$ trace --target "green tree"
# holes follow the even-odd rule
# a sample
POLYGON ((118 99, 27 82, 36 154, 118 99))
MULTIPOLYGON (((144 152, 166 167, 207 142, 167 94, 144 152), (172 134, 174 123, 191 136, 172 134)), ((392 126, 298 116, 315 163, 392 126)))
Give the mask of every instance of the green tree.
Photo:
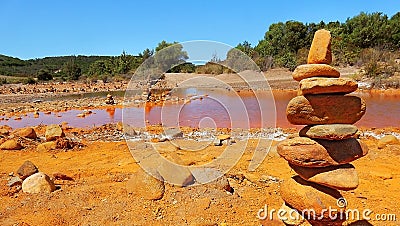
POLYGON ((44 69, 40 69, 37 73, 37 79, 43 81, 48 81, 53 79, 53 77, 48 70, 44 69))
POLYGON ((154 51, 147 48, 141 53, 139 53, 139 57, 143 59, 141 60, 144 61, 151 57, 152 55, 153 57, 154 51))
POLYGON ((81 69, 77 63, 75 62, 75 58, 70 59, 68 62, 64 64, 63 70, 62 70, 64 74, 68 79, 77 80, 78 80, 81 75, 81 69))
POLYGON ((111 75, 113 70, 113 66, 111 62, 111 60, 98 60, 91 64, 89 68, 88 74, 92 76, 109 75, 111 75))
POLYGON ((393 45, 399 48, 400 48, 400 12, 398 12, 390 18, 389 22, 390 30, 390 40, 393 45))
POLYGON ((183 51, 183 47, 182 45, 177 43, 178 42, 171 43, 167 43, 167 42, 163 40, 164 41, 160 42, 156 48, 156 52, 154 56, 154 64, 157 68, 163 72, 164 72, 177 65, 184 63, 188 58, 187 52, 183 51))
POLYGON ((391 33, 389 24, 387 16, 381 13, 376 13, 368 14, 363 12, 358 15, 350 19, 347 19, 344 25, 344 33, 343 35, 346 40, 356 46, 362 48, 366 48, 378 46, 382 46, 388 44, 389 37, 391 33))
POLYGON ((254 50, 254 49, 248 41, 244 41, 244 42, 237 45, 236 48, 238 49, 250 57, 253 57, 255 51, 254 50))

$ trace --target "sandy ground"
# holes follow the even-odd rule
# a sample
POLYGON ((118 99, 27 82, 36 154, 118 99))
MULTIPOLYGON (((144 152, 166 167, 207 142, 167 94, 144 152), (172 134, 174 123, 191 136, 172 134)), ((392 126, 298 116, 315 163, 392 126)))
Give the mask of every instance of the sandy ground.
MULTIPOLYGON (((38 152, 34 150, 14 151, 0 151, 1 164, 0 175, 1 180, 0 225, 167 225, 283 225, 275 215, 275 220, 258 220, 257 215, 258 210, 266 205, 270 208, 279 209, 283 201, 279 195, 279 187, 282 181, 294 174, 284 160, 276 155, 276 142, 272 142, 272 147, 267 157, 255 171, 249 171, 248 167, 258 141, 250 139, 244 154, 236 165, 225 174, 234 190, 232 194, 222 190, 212 190, 207 184, 191 187, 178 187, 167 184, 164 196, 161 200, 155 201, 144 200, 127 193, 127 181, 130 175, 139 169, 125 142, 99 142, 88 143, 86 147, 80 150, 61 152, 38 152), (26 194, 22 192, 14 193, 5 185, 10 172, 15 172, 25 160, 30 160, 42 171, 50 175, 57 172, 73 177, 75 181, 55 181, 60 188, 51 194, 26 194), (269 181, 261 180, 268 176, 277 179, 269 181)), ((365 140, 371 150, 367 156, 353 162, 360 177, 360 186, 355 190, 342 193, 348 202, 348 208, 363 210, 370 209, 375 214, 400 214, 397 201, 400 196, 400 172, 396 162, 400 161, 400 146, 391 146, 377 150, 375 138, 365 140)), ((210 161, 220 154, 225 147, 210 146, 200 153, 177 151, 166 141, 157 145, 157 151, 169 159, 174 159, 178 156, 180 162, 186 165, 200 164, 210 161)), ((383 222, 370 220, 371 225, 398 225, 400 221, 392 222, 383 222)), ((238 142, 234 148, 241 148, 242 143, 238 142)), ((266 147, 265 143, 260 147, 266 147)))

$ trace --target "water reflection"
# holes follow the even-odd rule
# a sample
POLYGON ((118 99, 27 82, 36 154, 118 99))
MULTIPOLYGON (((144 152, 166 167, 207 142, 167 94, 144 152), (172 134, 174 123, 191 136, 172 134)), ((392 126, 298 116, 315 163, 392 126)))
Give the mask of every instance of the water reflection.
MULTIPOLYGON (((296 91, 274 91, 275 106, 260 106, 267 111, 261 116, 259 103, 270 102, 271 98, 270 94, 265 93, 257 96, 251 92, 239 92, 239 99, 232 94, 226 95, 226 92, 210 92, 206 93, 201 90, 195 89, 188 89, 180 94, 183 97, 209 94, 201 98, 194 98, 186 102, 159 104, 148 103, 143 107, 131 107, 124 110, 124 117, 132 126, 139 127, 144 127, 146 123, 156 125, 162 123, 166 126, 182 126, 201 127, 201 123, 203 119, 207 119, 209 126, 214 124, 218 127, 240 127, 245 128, 250 127, 255 128, 272 126, 273 117, 275 117, 275 108, 276 106, 276 118, 277 126, 282 128, 295 127, 287 121, 285 112, 288 101, 296 95, 296 91), (245 109, 241 106, 244 105, 245 109)), ((40 116, 36 119, 32 112, 18 120, 11 119, 0 121, 0 125, 8 125, 14 128, 18 128, 28 126, 35 126, 41 124, 60 124, 67 121, 70 126, 77 127, 86 127, 97 126, 109 123, 115 123, 122 120, 122 109, 118 108, 108 108, 104 110, 100 109, 92 110, 93 114, 89 115, 83 119, 76 116, 83 111, 77 110, 73 110, 47 115, 40 112, 40 116)), ((359 92, 354 95, 360 96, 365 99, 367 106, 367 110, 365 116, 355 125, 359 126, 383 128, 384 127, 400 127, 400 96, 370 92, 359 92)), ((299 128, 303 126, 296 126, 299 128)))

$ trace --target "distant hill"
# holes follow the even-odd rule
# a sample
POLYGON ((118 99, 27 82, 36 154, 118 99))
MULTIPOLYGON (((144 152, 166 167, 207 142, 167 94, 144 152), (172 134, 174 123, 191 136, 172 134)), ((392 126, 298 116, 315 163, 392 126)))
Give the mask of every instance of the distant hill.
POLYGON ((68 56, 48 57, 37 59, 21 60, 21 59, 0 54, 0 75, 26 77, 35 76, 40 69, 46 69, 51 72, 55 72, 59 70, 68 62, 72 60, 77 64, 78 64, 82 71, 82 73, 87 73, 90 65, 96 61, 100 60, 104 60, 111 59, 113 56, 68 56))

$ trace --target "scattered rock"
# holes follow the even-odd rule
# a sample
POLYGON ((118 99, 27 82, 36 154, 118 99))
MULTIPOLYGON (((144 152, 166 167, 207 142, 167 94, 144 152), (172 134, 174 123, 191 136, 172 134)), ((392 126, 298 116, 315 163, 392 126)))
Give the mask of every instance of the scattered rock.
POLYGON ((48 141, 50 142, 45 142, 41 144, 38 145, 36 149, 39 152, 47 152, 52 150, 56 150, 57 148, 57 143, 54 141, 48 141))
POLYGON ((400 142, 397 138, 396 136, 392 135, 385 135, 385 136, 381 138, 378 142, 378 148, 380 149, 384 148, 388 145, 393 145, 400 144, 400 142))
POLYGON ((137 136, 138 134, 138 132, 136 132, 135 128, 127 124, 124 124, 123 127, 123 131, 126 137, 127 136, 131 136, 129 137, 137 136))
POLYGON ((115 102, 112 95, 111 94, 107 94, 107 97, 105 103, 111 105, 115 104, 115 102))
POLYGON ((75 116, 82 118, 86 117, 86 115, 82 113, 80 113, 75 116))
POLYGON ((53 192, 56 188, 53 182, 48 175, 45 174, 41 172, 32 175, 25 179, 22 184, 22 188, 23 192, 28 193, 48 193, 53 192))
POLYGON ((191 172, 195 179, 197 183, 204 184, 206 184, 211 187, 222 191, 226 191, 232 193, 234 192, 233 188, 231 187, 227 178, 220 170, 212 168, 206 168, 201 167, 197 168, 191 168, 191 172))
POLYGON ((164 181, 175 185, 184 187, 187 186, 191 185, 195 182, 195 178, 194 177, 188 168, 185 167, 180 165, 177 165, 168 161, 163 161, 159 167, 158 166, 158 171, 164 180, 164 181))
POLYGON ((214 146, 222 146, 222 141, 220 139, 216 138, 215 138, 213 142, 214 146))
POLYGON ((307 167, 321 167, 333 165, 339 165, 348 163, 364 156, 368 153, 368 149, 366 145, 356 139, 352 138, 338 141, 320 140, 311 140, 310 138, 302 137, 296 137, 298 138, 289 139, 282 142, 277 146, 278 154, 290 163, 295 165, 307 167))
POLYGON ((329 124, 325 125, 319 125, 307 126, 300 130, 299 135, 303 137, 316 138, 316 139, 337 140, 341 140, 355 137, 357 132, 358 132, 358 128, 356 126, 347 124, 329 124))
POLYGON ((314 78, 308 78, 301 81, 300 80, 299 89, 301 95, 310 94, 314 94, 335 93, 340 93, 345 94, 350 93, 356 91, 358 87, 358 83, 354 80, 349 78, 321 78, 318 77, 314 78))
POLYGON ((34 129, 30 127, 26 127, 28 128, 24 128, 17 130, 16 130, 15 134, 19 135, 18 136, 27 138, 32 139, 36 139, 37 137, 37 135, 34 129))
POLYGON ((183 135, 182 131, 178 128, 169 128, 164 130, 163 135, 169 140, 171 140, 177 138, 182 138, 183 136, 183 135))
POLYGON ((23 146, 17 141, 15 139, 11 139, 6 141, 0 145, 0 149, 5 150, 19 150, 23 149, 23 146))
POLYGON ((65 137, 65 135, 62 128, 58 125, 54 124, 50 125, 48 125, 46 129, 45 135, 46 141, 51 141, 55 140, 59 138, 65 137))
POLYGON ((366 108, 365 101, 359 97, 354 96, 332 95, 307 95, 305 96, 298 96, 292 99, 287 106, 286 113, 288 121, 293 124, 298 125, 328 124, 352 124, 358 121, 365 114, 366 108))
POLYGON ((9 130, 8 129, 0 128, 0 135, 3 136, 8 136, 9 134, 9 130))
POLYGON ((310 64, 331 64, 332 60, 331 45, 331 35, 329 31, 324 29, 322 29, 315 32, 313 40, 309 51, 307 63, 310 64))
POLYGON ((22 181, 19 177, 15 176, 13 177, 12 177, 8 180, 7 185, 7 186, 11 187, 19 185, 22 185, 22 181))
POLYGON ((157 200, 162 199, 163 196, 165 191, 165 186, 163 181, 161 177, 157 176, 159 178, 156 178, 151 175, 150 175, 140 168, 138 171, 131 175, 131 176, 127 182, 126 186, 128 194, 132 194, 138 197, 149 200, 157 200))
POLYGON ((259 182, 266 183, 279 183, 281 180, 278 178, 268 175, 262 175, 259 180, 259 182))
POLYGON ((359 179, 356 171, 353 165, 347 164, 336 166, 320 167, 314 168, 297 166, 290 163, 290 166, 299 176, 305 180, 323 185, 329 187, 340 190, 352 190, 357 188, 359 183, 359 179))
POLYGON ((26 161, 21 165, 17 171, 17 173, 22 180, 23 180, 28 177, 34 174, 39 172, 37 167, 30 161, 26 161))
POLYGON ((315 77, 339 78, 340 76, 340 72, 333 67, 329 65, 325 64, 303 64, 305 65, 300 65, 296 67, 292 74, 293 79, 297 81, 301 81, 304 79, 315 77))
POLYGON ((340 194, 337 190, 323 186, 310 182, 304 180, 298 176, 295 176, 285 181, 281 184, 280 193, 283 200, 289 205, 300 212, 304 210, 314 210, 306 213, 306 214, 310 213, 311 217, 319 217, 329 219, 329 215, 334 216, 337 214, 344 213, 345 208, 340 208, 337 204, 337 200, 344 197, 340 194), (328 209, 333 210, 329 213, 328 209))
POLYGON ((118 131, 123 131, 124 127, 122 122, 118 122, 116 125, 117 132, 118 131))

